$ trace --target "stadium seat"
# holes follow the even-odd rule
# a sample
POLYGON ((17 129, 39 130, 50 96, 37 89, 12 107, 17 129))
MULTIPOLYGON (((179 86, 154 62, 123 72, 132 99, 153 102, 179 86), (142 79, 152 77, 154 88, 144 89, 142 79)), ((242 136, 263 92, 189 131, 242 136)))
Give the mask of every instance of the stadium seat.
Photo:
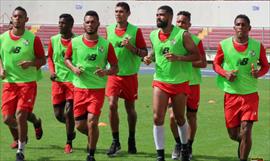
MULTIPOLYGON (((207 50, 216 50, 219 42, 224 39, 233 35, 235 33, 234 32, 233 28, 232 28, 210 27, 212 28, 207 28, 208 33, 207 34, 203 39, 204 48, 207 50)), ((40 37, 44 45, 47 46, 49 41, 50 37, 58 33, 58 29, 59 30, 57 25, 40 25, 40 27, 34 29, 33 31, 35 31, 36 35, 40 37)), ((262 42, 266 48, 270 49, 270 29, 268 28, 253 28, 250 32, 250 36, 262 42)), ((152 31, 158 27, 154 26, 139 26, 141 29, 145 39, 147 47, 149 48, 151 47, 150 36, 149 38, 151 31, 152 31)), ((78 35, 83 34, 84 30, 82 25, 74 25, 73 30, 73 32, 77 34, 78 35)), ((191 27, 190 32, 196 35, 197 35, 203 31, 203 27, 191 27)), ((102 25, 99 29, 99 35, 103 37, 106 37, 106 27, 102 25)), ((0 24, 0 34, 8 30, 8 24, 0 24)), ((28 29, 31 29, 31 26, 27 26, 28 29)))

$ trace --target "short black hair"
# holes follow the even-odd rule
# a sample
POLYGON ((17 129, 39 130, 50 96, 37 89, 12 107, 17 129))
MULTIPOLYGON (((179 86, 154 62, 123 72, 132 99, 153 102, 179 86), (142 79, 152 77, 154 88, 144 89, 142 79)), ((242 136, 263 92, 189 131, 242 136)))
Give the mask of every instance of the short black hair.
POLYGON ((27 17, 27 12, 23 7, 19 6, 15 8, 14 11, 18 10, 24 12, 26 17, 27 17))
POLYGON ((173 16, 173 10, 170 6, 164 5, 162 6, 161 6, 157 9, 160 10, 165 10, 166 12, 167 13, 168 13, 173 16))
POLYGON ((59 19, 63 18, 66 19, 73 27, 74 21, 74 20, 71 14, 63 13, 65 14, 61 14, 59 17, 59 19))
POLYGON ((99 19, 99 17, 96 11, 92 10, 88 10, 90 11, 87 11, 84 17, 89 16, 93 16, 97 18, 98 21, 99 19))
POLYGON ((183 15, 183 16, 187 17, 190 22, 191 18, 191 13, 187 11, 179 11, 177 14, 177 16, 183 15))
POLYGON ((118 2, 116 5, 116 7, 120 7, 124 8, 127 12, 130 12, 130 8, 128 4, 129 3, 123 2, 118 2))
POLYGON ((238 14, 234 20, 234 25, 236 21, 239 17, 240 18, 245 19, 248 24, 250 25, 250 21, 249 17, 244 14, 239 14, 239 16, 238 14))

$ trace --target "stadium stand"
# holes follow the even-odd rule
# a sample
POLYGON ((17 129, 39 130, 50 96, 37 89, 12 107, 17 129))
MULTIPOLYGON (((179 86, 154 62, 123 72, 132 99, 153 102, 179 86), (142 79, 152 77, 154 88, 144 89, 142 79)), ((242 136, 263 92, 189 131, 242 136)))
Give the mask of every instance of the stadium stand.
MULTIPOLYGON (((208 27, 206 28, 198 27, 194 27, 189 31, 192 33, 199 36, 202 40, 205 48, 207 50, 216 50, 219 42, 224 39, 234 34, 234 32, 232 28, 224 28, 216 27, 212 28, 208 27)), ((31 25, 33 26, 28 26, 26 27, 32 31, 32 32, 36 33, 36 35, 40 37, 44 45, 47 46, 49 41, 50 37, 58 33, 58 27, 55 25, 31 25)), ((250 36, 256 39, 261 41, 264 44, 265 48, 270 49, 270 28, 253 28, 250 33, 250 36)), ((144 35, 146 41, 147 47, 151 47, 151 45, 149 37, 151 31, 157 28, 153 26, 140 26, 144 35)), ((73 32, 77 34, 78 35, 82 34, 84 31, 81 25, 75 25, 73 28, 73 32)), ((8 24, 0 24, 0 34, 8 30, 8 24)), ((99 29, 99 34, 104 37, 106 36, 106 31, 105 26, 101 26, 99 29)))
MULTIPOLYGON (((233 29, 225 28, 212 28, 208 34, 203 40, 204 47, 209 50, 216 50, 219 42, 224 39, 234 34, 234 33, 233 29)), ((266 28, 260 29, 254 28, 256 29, 252 29, 250 33, 250 37, 254 38, 260 41, 264 44, 265 48, 270 48, 270 29, 264 29, 266 28)))

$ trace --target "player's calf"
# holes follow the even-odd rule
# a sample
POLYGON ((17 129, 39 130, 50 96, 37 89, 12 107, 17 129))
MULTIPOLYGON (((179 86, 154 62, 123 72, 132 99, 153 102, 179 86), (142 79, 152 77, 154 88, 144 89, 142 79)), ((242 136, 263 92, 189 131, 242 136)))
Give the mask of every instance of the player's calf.
POLYGON ((39 140, 42 138, 43 134, 42 123, 40 117, 36 123, 34 123, 35 133, 36 139, 39 140))

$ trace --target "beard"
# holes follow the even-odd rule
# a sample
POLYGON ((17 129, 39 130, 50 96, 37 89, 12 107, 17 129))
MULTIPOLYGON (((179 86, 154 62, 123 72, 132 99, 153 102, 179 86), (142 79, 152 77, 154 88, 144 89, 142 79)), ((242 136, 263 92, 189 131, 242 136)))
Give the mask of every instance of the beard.
POLYGON ((159 28, 163 28, 167 27, 168 23, 169 22, 165 21, 157 20, 157 27, 159 28))
POLYGON ((67 30, 61 30, 60 28, 60 34, 64 35, 68 33, 67 30))
POLYGON ((89 30, 85 29, 85 31, 88 35, 92 35, 97 33, 97 29, 89 30))

